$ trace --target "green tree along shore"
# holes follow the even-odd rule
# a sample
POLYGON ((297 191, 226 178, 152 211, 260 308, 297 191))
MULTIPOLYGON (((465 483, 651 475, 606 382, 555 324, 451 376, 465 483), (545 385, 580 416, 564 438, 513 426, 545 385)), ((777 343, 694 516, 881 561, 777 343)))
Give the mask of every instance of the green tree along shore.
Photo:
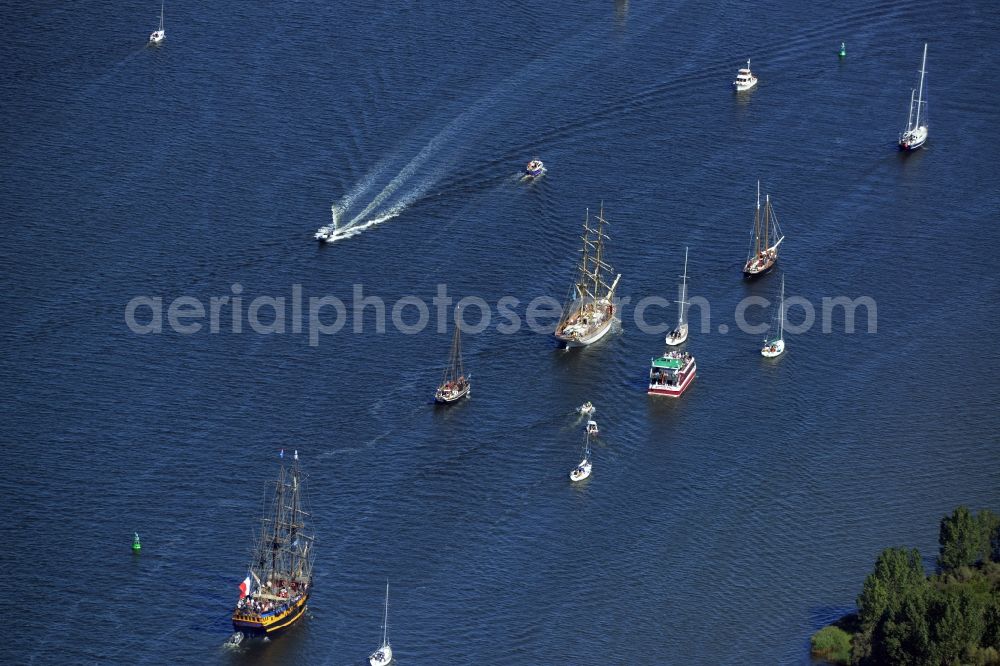
POLYGON ((987 509, 974 514, 963 505, 941 520, 936 574, 925 575, 918 550, 887 548, 878 556, 872 573, 867 576, 857 599, 857 613, 849 615, 815 633, 811 640, 813 656, 837 663, 938 665, 943 664, 1000 664, 1000 517, 987 509))

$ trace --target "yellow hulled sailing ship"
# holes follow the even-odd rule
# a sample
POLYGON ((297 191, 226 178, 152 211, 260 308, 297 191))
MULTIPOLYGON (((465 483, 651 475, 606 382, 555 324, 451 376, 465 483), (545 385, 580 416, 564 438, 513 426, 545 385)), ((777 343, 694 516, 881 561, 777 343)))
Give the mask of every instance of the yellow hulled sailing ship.
POLYGON ((254 545, 246 577, 240 585, 240 597, 232 616, 232 621, 237 644, 244 637, 273 637, 294 624, 304 615, 312 586, 312 548, 314 537, 306 528, 305 520, 308 516, 302 506, 302 479, 296 450, 290 467, 282 463, 277 480, 274 484, 270 507, 265 509, 259 534, 254 545))

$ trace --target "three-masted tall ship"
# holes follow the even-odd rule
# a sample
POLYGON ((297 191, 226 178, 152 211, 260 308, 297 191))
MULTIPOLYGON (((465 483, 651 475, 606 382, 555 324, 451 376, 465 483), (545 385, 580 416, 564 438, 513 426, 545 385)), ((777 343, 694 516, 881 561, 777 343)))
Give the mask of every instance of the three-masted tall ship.
POLYGON ((768 194, 765 200, 765 206, 762 214, 760 206, 760 188, 758 180, 757 187, 757 202, 756 206, 753 233, 744 270, 744 277, 750 279, 760 276, 770 271, 776 263, 778 258, 778 248, 784 238, 782 234, 768 194))
POLYGON ((466 375, 462 361, 461 346, 460 326, 457 316, 448 366, 445 368, 441 383, 438 387, 435 394, 435 402, 439 404, 451 404, 470 394, 471 389, 471 373, 466 375))
POLYGON ((253 549, 248 574, 240 586, 240 598, 232 615, 233 631, 251 637, 273 637, 292 625, 304 615, 312 586, 313 536, 306 528, 305 519, 308 515, 302 507, 302 479, 296 450, 290 468, 282 463, 277 480, 274 484, 272 500, 269 508, 265 508, 260 530, 253 549))
POLYGON ((573 296, 566 306, 555 331, 555 336, 565 347, 579 347, 588 345, 604 337, 612 327, 616 315, 614 299, 614 293, 621 276, 614 273, 613 267, 604 260, 604 243, 608 238, 604 231, 607 222, 603 216, 603 202, 594 228, 590 225, 588 208, 584 224, 582 255, 573 289, 573 296))

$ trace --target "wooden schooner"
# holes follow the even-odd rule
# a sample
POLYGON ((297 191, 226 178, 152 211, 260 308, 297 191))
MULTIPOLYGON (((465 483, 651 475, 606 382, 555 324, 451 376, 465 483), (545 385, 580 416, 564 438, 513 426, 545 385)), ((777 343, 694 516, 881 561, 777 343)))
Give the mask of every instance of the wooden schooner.
POLYGON ((314 538, 306 529, 304 519, 308 514, 302 509, 302 483, 296 450, 290 470, 282 463, 274 489, 270 508, 265 511, 246 577, 240 585, 240 598, 232 616, 234 639, 243 635, 253 637, 273 637, 303 617, 312 587, 312 546, 314 538))
POLYGON ((582 257, 578 270, 578 276, 573 287, 573 297, 567 305, 555 331, 555 337, 566 347, 579 347, 588 345, 604 337, 612 327, 616 313, 614 291, 622 275, 618 274, 610 281, 613 269, 604 259, 604 243, 609 237, 603 232, 607 222, 603 216, 603 201, 595 229, 590 226, 588 209, 584 224, 582 257))
POLYGON ((460 326, 456 316, 455 327, 451 349, 449 364, 444 371, 442 381, 435 394, 435 402, 439 404, 451 404, 470 394, 471 388, 471 373, 467 376, 464 371, 461 353, 460 326))
POLYGON ((769 272, 774 266, 778 258, 778 248, 784 238, 781 232, 768 195, 766 195, 765 208, 761 214, 759 195, 760 189, 758 180, 757 187, 757 203, 755 213, 754 228, 748 255, 743 272, 745 278, 752 279, 769 272))

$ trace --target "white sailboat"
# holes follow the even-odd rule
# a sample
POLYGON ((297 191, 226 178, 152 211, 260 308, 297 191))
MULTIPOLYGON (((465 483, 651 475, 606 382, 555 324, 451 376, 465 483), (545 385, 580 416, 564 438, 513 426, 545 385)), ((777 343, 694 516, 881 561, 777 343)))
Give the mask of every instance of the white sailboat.
POLYGON ((679 345, 686 341, 688 334, 688 324, 685 320, 686 290, 686 286, 688 255, 688 249, 686 246, 685 251, 685 259, 681 298, 678 302, 679 312, 678 326, 668 334, 665 339, 666 344, 673 346, 679 345))
POLYGON ((911 99, 907 126, 899 138, 899 145, 902 150, 913 151, 923 146, 928 136, 926 102, 923 98, 924 80, 926 69, 927 43, 925 43, 922 64, 920 72, 920 81, 916 99, 914 100, 915 91, 911 90, 911 99), (923 119, 920 118, 923 110, 923 119))
POLYGON ((387 641, 387 620, 388 598, 389 584, 387 580, 386 587, 386 591, 384 615, 383 630, 383 640, 380 648, 370 655, 369 660, 370 666, 385 666, 391 662, 393 658, 392 649, 387 641))
POLYGON ((762 356, 769 358, 777 357, 783 353, 785 348, 783 337, 784 305, 784 276, 782 276, 781 297, 779 312, 779 330, 777 338, 765 338, 764 344, 761 350, 762 356))
POLYGON ((582 459, 573 470, 569 474, 570 479, 575 482, 584 480, 590 476, 592 469, 590 442, 589 432, 586 436, 584 449, 582 459))
POLYGON ((149 37, 149 44, 160 44, 165 38, 163 4, 161 1, 161 14, 158 29, 152 32, 149 37))

